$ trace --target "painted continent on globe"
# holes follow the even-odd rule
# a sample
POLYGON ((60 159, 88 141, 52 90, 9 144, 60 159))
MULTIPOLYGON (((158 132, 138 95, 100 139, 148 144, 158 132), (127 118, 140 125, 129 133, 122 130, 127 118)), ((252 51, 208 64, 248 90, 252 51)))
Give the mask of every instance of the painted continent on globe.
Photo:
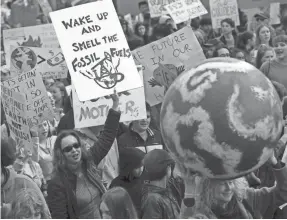
POLYGON ((237 178, 257 169, 266 162, 273 152, 282 131, 283 124, 282 107, 277 93, 271 82, 257 69, 248 63, 232 59, 215 58, 206 60, 195 68, 181 74, 172 84, 166 94, 161 108, 161 129, 164 141, 171 153, 178 163, 184 175, 189 176, 196 172, 209 178, 224 179, 237 178))
POLYGON ((11 62, 13 65, 18 71, 25 72, 32 70, 36 65, 37 63, 37 57, 35 53, 30 48, 24 47, 17 47, 11 54, 11 62))

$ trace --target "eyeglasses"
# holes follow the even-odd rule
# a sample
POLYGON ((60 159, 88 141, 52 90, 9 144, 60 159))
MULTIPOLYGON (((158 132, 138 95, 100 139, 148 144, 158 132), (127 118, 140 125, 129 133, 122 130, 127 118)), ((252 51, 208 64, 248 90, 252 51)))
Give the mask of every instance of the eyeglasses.
POLYGON ((66 146, 64 149, 62 149, 63 152, 68 153, 71 151, 72 151, 73 148, 77 149, 80 148, 81 145, 78 143, 74 143, 74 144, 66 146))

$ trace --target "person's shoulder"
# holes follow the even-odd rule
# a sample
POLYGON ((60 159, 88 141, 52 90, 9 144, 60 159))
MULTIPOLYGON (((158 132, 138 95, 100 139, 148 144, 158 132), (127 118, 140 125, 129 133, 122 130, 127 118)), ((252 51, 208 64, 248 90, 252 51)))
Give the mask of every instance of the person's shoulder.
POLYGON ((14 179, 15 177, 15 185, 16 183, 15 187, 18 188, 38 188, 37 184, 29 177, 25 175, 21 174, 15 174, 14 179))

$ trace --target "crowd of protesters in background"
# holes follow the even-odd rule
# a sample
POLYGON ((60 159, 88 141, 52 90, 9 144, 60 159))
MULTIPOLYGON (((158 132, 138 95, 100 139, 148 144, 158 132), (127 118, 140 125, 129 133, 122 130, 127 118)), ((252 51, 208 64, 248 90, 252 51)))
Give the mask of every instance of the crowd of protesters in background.
MULTIPOLYGON (((105 125, 81 130, 75 129, 72 99, 65 88, 72 83, 69 74, 67 79, 45 79, 44 83, 54 108, 54 121, 44 121, 30 131, 33 142, 32 152, 23 150, 15 151, 20 148, 10 136, 9 127, 1 104, 1 209, 2 218, 54 218, 58 219, 73 218, 120 218, 124 219, 135 218, 277 218, 287 219, 287 170, 284 164, 287 160, 286 141, 284 140, 266 164, 251 174, 238 179, 227 181, 219 181, 201 178, 197 184, 197 191, 193 201, 184 199, 185 185, 176 164, 165 147, 159 127, 160 104, 152 107, 146 102, 147 119, 125 123, 120 122, 121 113, 117 111, 120 97, 116 93, 112 95, 113 107, 109 110, 105 125), (117 161, 118 171, 115 175, 105 165, 105 159, 112 150, 112 161, 117 161), (193 213, 186 212, 186 208, 193 206, 193 213)), ((272 82, 282 100, 284 119, 287 113, 287 12, 287 3, 282 10, 280 24, 271 26, 268 14, 260 13, 253 16, 256 22, 254 31, 249 30, 247 15, 239 8, 240 25, 238 25, 230 18, 222 19, 220 29, 212 29, 212 20, 208 14, 176 25, 169 15, 151 18, 148 1, 140 1, 138 5, 140 13, 132 16, 132 24, 123 15, 117 14, 130 49, 134 50, 165 37, 187 26, 191 27, 207 59, 215 57, 230 57, 250 63, 263 72, 272 82)), ((6 65, 2 30, 51 23, 43 13, 37 1, 31 0, 23 1, 11 0, 1 2, 1 82, 11 78, 9 69, 6 65), (26 19, 21 19, 20 12, 26 19)), ((78 5, 68 0, 50 1, 54 11, 78 5)), ((84 4, 91 1, 78 1, 84 4)))

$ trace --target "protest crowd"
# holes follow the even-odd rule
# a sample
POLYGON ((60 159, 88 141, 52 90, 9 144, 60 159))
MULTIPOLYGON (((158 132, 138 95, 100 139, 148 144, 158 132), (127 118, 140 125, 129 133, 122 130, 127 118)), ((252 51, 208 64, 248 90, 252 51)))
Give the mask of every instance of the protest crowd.
MULTIPOLYGON (((149 0, 137 1, 139 14, 122 14, 118 9, 122 1, 102 0, 1 0, 1 218, 82 219, 138 219, 216 218, 231 219, 250 218, 287 219, 287 127, 287 72, 287 1, 262 1, 266 5, 243 6, 243 0, 179 0, 161 1, 149 0), (234 122, 242 130, 233 133, 224 127, 226 122, 222 119, 225 109, 222 102, 217 101, 230 90, 239 91, 239 83, 245 91, 227 99, 234 104, 227 117, 243 117, 251 123, 262 118, 264 114, 271 116, 246 129, 241 118, 234 122), (260 100, 269 99, 272 107, 261 107, 246 89, 256 84, 255 91, 260 100), (226 81, 215 75, 223 71, 231 73, 233 64, 239 71, 248 72, 241 78, 232 73, 226 81), (201 108, 219 109, 208 117, 201 108), (200 104, 194 103, 201 99, 201 91, 206 93, 200 104), (205 89, 210 87, 212 82, 214 91, 209 93, 205 89), (192 104, 202 107, 190 111, 192 104), (279 125, 273 125, 272 113, 279 125), (234 169, 234 163, 244 168, 234 169), (195 145, 194 152, 187 149, 195 145), (266 133, 265 125, 270 128, 266 133), (269 86, 272 90, 263 90, 269 86), (248 140, 249 134, 254 136, 248 140)), ((246 4, 259 1, 247 0, 246 4)))

